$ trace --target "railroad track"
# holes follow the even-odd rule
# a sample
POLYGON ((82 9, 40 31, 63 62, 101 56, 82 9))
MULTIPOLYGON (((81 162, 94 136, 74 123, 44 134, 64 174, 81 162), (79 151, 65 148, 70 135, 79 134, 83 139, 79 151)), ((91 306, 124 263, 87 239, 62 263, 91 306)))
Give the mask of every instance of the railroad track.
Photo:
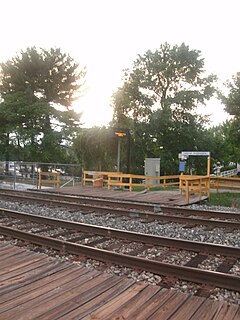
POLYGON ((210 290, 216 287, 239 291, 240 285, 240 273, 231 271, 239 264, 240 256, 240 249, 237 247, 229 247, 220 245, 180 240, 113 229, 49 218, 13 211, 2 208, 0 210, 0 234, 32 243, 37 245, 44 246, 63 252, 79 256, 83 256, 109 263, 122 265, 136 269, 148 271, 165 277, 166 284, 173 279, 179 279, 209 286, 210 290), (218 264, 214 266, 213 270, 207 270, 204 266, 205 261, 212 260, 219 260, 218 264))
POLYGON ((152 204, 135 203, 126 201, 122 202, 111 200, 98 199, 54 194, 43 192, 44 193, 34 192, 18 191, 0 190, 0 197, 7 199, 13 199, 19 201, 26 201, 60 207, 66 207, 70 210, 77 210, 86 213, 104 214, 109 213, 118 216, 127 216, 133 219, 145 219, 148 221, 158 221, 164 223, 172 222, 182 224, 187 227, 206 226, 211 229, 216 228, 225 228, 229 232, 240 229, 240 214, 220 211, 210 211, 176 207, 164 206, 159 207, 152 204), (158 214, 153 212, 159 210, 158 214))
POLYGON ((57 193, 49 192, 33 191, 35 190, 29 191, 20 191, 14 190, 0 189, 0 197, 5 197, 11 199, 27 200, 30 201, 35 199, 35 201, 51 201, 55 204, 55 201, 59 202, 66 202, 74 204, 83 205, 83 208, 87 208, 87 205, 98 207, 103 207, 118 208, 133 210, 148 211, 152 212, 160 210, 159 204, 155 204, 136 202, 128 200, 120 201, 92 196, 82 196, 66 195, 57 193))

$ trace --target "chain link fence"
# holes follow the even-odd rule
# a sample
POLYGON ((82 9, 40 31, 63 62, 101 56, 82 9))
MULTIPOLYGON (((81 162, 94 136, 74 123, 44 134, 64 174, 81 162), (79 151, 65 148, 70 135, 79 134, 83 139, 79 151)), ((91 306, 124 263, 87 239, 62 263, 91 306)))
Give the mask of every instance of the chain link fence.
MULTIPOLYGON (((80 185, 82 182, 82 168, 80 165, 70 164, 49 163, 14 161, 2 161, 0 164, 0 188, 19 190, 34 189, 38 189, 38 180, 39 176, 38 174, 40 171, 45 172, 60 172, 60 187, 80 185)), ((41 188, 52 188, 47 186, 41 188)))

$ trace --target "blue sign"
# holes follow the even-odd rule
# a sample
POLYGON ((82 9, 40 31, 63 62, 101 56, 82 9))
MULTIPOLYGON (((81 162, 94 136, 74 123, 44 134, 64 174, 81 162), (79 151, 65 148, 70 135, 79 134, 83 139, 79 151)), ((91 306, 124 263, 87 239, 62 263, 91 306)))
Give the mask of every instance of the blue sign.
POLYGON ((181 160, 180 159, 179 166, 179 172, 184 172, 185 170, 185 161, 181 160))

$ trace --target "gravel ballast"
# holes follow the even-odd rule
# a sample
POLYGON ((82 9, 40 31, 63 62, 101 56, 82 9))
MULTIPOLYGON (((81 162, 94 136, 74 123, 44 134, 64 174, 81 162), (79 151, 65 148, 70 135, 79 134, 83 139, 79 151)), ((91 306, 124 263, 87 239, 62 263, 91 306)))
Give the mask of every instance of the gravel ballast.
MULTIPOLYGON (((36 204, 20 203, 16 201, 8 201, 0 199, 0 207, 12 210, 20 211, 38 215, 50 217, 58 219, 74 221, 124 230, 174 238, 194 241, 211 243, 231 246, 240 247, 240 234, 238 230, 230 232, 220 228, 215 228, 212 230, 207 230, 204 226, 200 226, 192 228, 183 228, 182 225, 174 223, 162 224, 156 221, 145 223, 139 219, 134 220, 124 217, 115 217, 111 214, 99 215, 95 213, 83 214, 79 211, 69 211, 65 208, 61 208, 49 207, 36 204)), ((125 275, 137 281, 146 281, 153 285, 161 284, 161 277, 147 272, 143 272, 139 273, 123 266, 109 266, 105 268, 105 272, 112 273, 119 275, 125 275)), ((222 289, 215 289, 211 296, 214 300, 228 301, 228 302, 240 304, 240 296, 239 292, 234 292, 222 289)), ((193 284, 188 284, 183 281, 177 281, 172 288, 186 292, 196 293, 198 286, 193 284)), ((90 259, 83 262, 76 262, 91 268, 102 268, 102 263, 90 259)), ((212 207, 211 210, 239 212, 239 209, 220 207, 212 207)), ((203 264, 201 268, 208 269, 208 264, 214 265, 214 259, 207 263, 203 264)), ((239 275, 239 270, 240 260, 232 271, 239 275)), ((209 210, 208 206, 199 206, 195 205, 191 208, 198 209, 204 209, 209 210)), ((70 258, 61 256, 55 253, 55 256, 64 260, 68 260, 70 258)), ((169 263, 178 263, 181 259, 176 253, 176 260, 169 263)), ((191 258, 187 253, 184 253, 187 260, 191 258)))

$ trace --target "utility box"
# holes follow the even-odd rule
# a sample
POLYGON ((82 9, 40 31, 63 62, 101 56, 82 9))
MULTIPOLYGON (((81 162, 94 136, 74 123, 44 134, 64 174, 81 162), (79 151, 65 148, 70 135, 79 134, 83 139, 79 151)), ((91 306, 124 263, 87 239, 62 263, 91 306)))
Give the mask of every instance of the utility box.
MULTIPOLYGON (((144 172, 145 176, 160 176, 160 158, 146 158, 144 161, 145 168, 144 172)), ((151 179, 150 182, 152 184, 159 183, 159 179, 151 179)))

